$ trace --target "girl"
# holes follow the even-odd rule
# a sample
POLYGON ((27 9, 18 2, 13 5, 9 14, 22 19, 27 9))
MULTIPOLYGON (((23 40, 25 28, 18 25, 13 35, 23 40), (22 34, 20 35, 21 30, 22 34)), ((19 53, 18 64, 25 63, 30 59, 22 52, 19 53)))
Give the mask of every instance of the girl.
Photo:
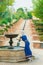
POLYGON ((30 44, 28 40, 26 35, 22 35, 21 37, 22 39, 25 43, 25 48, 24 48, 26 59, 29 59, 27 58, 32 57, 32 53, 30 48, 30 44))

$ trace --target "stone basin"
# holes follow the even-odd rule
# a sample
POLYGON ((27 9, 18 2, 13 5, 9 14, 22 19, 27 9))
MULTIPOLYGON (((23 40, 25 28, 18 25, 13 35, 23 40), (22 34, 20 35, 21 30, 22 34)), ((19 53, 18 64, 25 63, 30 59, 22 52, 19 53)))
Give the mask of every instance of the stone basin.
POLYGON ((18 36, 18 34, 6 34, 4 35, 8 38, 14 38, 18 36))
POLYGON ((0 46, 0 50, 23 50, 25 48, 21 46, 12 46, 15 48, 11 49, 7 48, 10 46, 0 46))
POLYGON ((10 47, 8 48, 13 49, 12 43, 13 45, 13 40, 12 39, 18 36, 18 34, 6 34, 4 35, 11 40, 9 42, 10 46, 10 47))
POLYGON ((17 62, 23 58, 24 57, 25 57, 24 51, 24 47, 21 46, 17 47, 19 46, 14 46, 14 49, 9 49, 8 46, 1 46, 0 49, 0 61, 9 62, 17 62))

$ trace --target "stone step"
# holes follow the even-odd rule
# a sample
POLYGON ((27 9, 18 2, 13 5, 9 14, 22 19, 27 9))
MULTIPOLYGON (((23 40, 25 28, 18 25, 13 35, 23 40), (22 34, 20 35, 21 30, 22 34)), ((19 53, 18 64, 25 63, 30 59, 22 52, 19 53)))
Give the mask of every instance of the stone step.
POLYGON ((0 62, 19 62, 16 60, 0 60, 0 62))
POLYGON ((15 56, 17 57, 11 56, 13 57, 9 56, 11 57, 0 57, 0 63, 1 61, 4 62, 17 62, 25 59, 22 59, 26 57, 25 56, 19 57, 21 56, 15 56))

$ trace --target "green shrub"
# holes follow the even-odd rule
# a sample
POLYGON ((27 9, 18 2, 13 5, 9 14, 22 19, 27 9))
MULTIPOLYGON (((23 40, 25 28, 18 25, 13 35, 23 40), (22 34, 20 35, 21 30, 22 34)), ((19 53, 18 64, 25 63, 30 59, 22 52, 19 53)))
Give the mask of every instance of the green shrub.
POLYGON ((10 25, 6 25, 6 28, 10 28, 10 25))
POLYGON ((43 35, 39 35, 40 42, 41 41, 43 41, 43 35))
POLYGON ((4 34, 4 30, 0 30, 0 35, 3 35, 4 34))
POLYGON ((8 30, 7 26, 5 29, 4 27, 4 31, 8 31, 8 30))
POLYGON ((32 15, 31 12, 27 12, 27 15, 28 19, 32 19, 32 15))
POLYGON ((10 22, 9 23, 13 20, 9 17, 5 19, 8 21, 6 22, 10 22))

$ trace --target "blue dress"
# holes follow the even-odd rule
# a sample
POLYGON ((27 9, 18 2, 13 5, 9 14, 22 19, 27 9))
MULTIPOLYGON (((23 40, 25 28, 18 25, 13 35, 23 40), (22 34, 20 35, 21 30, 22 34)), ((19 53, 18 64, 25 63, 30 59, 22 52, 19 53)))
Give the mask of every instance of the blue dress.
POLYGON ((24 42, 25 42, 25 46, 24 50, 25 52, 25 56, 32 56, 32 52, 30 48, 30 44, 28 40, 27 41, 27 37, 28 36, 24 35, 21 37, 24 42))

